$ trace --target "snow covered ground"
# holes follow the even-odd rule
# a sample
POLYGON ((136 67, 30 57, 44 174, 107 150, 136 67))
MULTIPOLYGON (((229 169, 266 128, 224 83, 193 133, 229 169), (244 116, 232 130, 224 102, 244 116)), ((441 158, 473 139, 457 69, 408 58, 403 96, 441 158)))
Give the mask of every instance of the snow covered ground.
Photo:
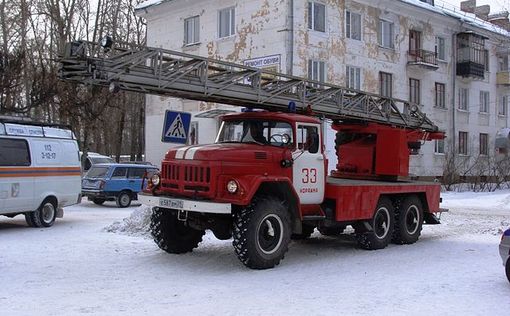
POLYGON ((357 249, 352 238, 335 239, 322 236, 316 232, 311 239, 292 243, 286 257, 277 268, 263 271, 248 270, 237 260, 230 241, 217 241, 209 233, 198 249, 187 255, 171 255, 159 250, 152 240, 139 231, 147 226, 142 208, 117 209, 112 203, 102 207, 86 202, 66 209, 65 217, 48 230, 27 228, 21 216, 12 219, 0 218, 0 315, 196 315, 475 315, 508 315, 510 308, 510 286, 505 277, 498 251, 501 230, 510 226, 510 191, 500 191, 495 193, 445 193, 443 207, 451 208, 449 213, 443 215, 442 225, 425 226, 420 241, 414 245, 402 246, 392 245, 384 250, 368 251, 357 249))

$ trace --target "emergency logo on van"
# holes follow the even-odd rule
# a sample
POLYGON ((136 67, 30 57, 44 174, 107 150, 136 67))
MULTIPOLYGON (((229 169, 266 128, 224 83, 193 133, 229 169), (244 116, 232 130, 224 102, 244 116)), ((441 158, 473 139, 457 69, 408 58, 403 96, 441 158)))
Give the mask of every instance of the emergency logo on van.
POLYGON ((11 187, 11 196, 14 197, 18 197, 20 192, 20 184, 18 183, 13 183, 11 187))

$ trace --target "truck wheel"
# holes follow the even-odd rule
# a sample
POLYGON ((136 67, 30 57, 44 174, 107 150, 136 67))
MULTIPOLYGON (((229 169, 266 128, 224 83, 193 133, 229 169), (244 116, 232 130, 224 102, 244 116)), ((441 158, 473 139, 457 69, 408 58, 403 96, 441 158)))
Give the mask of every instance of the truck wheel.
POLYGON ((233 245, 236 253, 240 261, 246 266, 253 269, 264 269, 271 268, 278 264, 283 259, 288 247, 290 240, 291 232, 290 215, 287 208, 277 199, 270 197, 259 197, 248 207, 234 214, 233 239, 233 245))
POLYGON ((117 196, 116 201, 116 203, 119 208, 125 208, 130 206, 132 198, 130 192, 124 191, 123 191, 117 196))
POLYGON ((101 205, 105 203, 106 200, 101 198, 94 198, 93 201, 93 203, 97 205, 101 205))
POLYGON ((186 223, 177 219, 177 211, 173 210, 162 210, 155 207, 152 212, 150 228, 152 236, 159 248, 169 253, 180 254, 190 252, 202 241, 202 237, 206 232, 203 230, 196 230, 185 225, 186 223))
POLYGON ((304 224, 302 224, 302 233, 300 234, 292 234, 291 237, 292 240, 300 240, 309 238, 311 236, 315 229, 315 227, 310 225, 304 224))
POLYGON ((370 222, 371 230, 369 231, 363 231, 359 228, 356 232, 356 238, 358 243, 361 248, 369 250, 373 250, 385 248, 389 243, 391 241, 394 224, 394 209, 391 201, 387 198, 381 198, 378 203, 373 217, 370 222))
POLYGON ((37 210, 29 213, 30 219, 34 227, 50 227, 54 224, 57 214, 55 201, 46 198, 37 210))
POLYGON ((404 199, 395 215, 395 228, 393 234, 392 241, 397 244, 410 244, 414 243, 418 240, 421 233, 423 221, 423 208, 420 199, 416 196, 412 195, 404 199))

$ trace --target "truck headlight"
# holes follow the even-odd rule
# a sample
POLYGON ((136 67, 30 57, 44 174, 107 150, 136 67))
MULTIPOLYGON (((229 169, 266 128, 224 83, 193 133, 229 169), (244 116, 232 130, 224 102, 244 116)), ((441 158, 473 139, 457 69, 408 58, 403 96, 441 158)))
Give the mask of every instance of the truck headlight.
POLYGON ((237 181, 233 180, 230 180, 227 184, 227 191, 232 194, 237 192, 238 188, 238 184, 237 181))
POLYGON ((154 174, 150 179, 152 185, 154 186, 158 186, 160 183, 160 175, 158 174, 154 174))

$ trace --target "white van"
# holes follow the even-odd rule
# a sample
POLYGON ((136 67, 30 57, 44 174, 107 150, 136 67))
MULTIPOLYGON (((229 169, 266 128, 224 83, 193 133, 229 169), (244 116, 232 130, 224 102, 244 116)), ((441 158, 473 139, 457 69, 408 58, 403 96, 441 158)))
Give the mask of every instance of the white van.
POLYGON ((0 118, 0 215, 13 217, 19 214, 24 214, 28 225, 34 227, 51 227, 57 217, 63 217, 63 207, 79 203, 81 199, 81 172, 78 145, 74 135, 70 129, 60 126, 44 124, 9 121, 0 118))

